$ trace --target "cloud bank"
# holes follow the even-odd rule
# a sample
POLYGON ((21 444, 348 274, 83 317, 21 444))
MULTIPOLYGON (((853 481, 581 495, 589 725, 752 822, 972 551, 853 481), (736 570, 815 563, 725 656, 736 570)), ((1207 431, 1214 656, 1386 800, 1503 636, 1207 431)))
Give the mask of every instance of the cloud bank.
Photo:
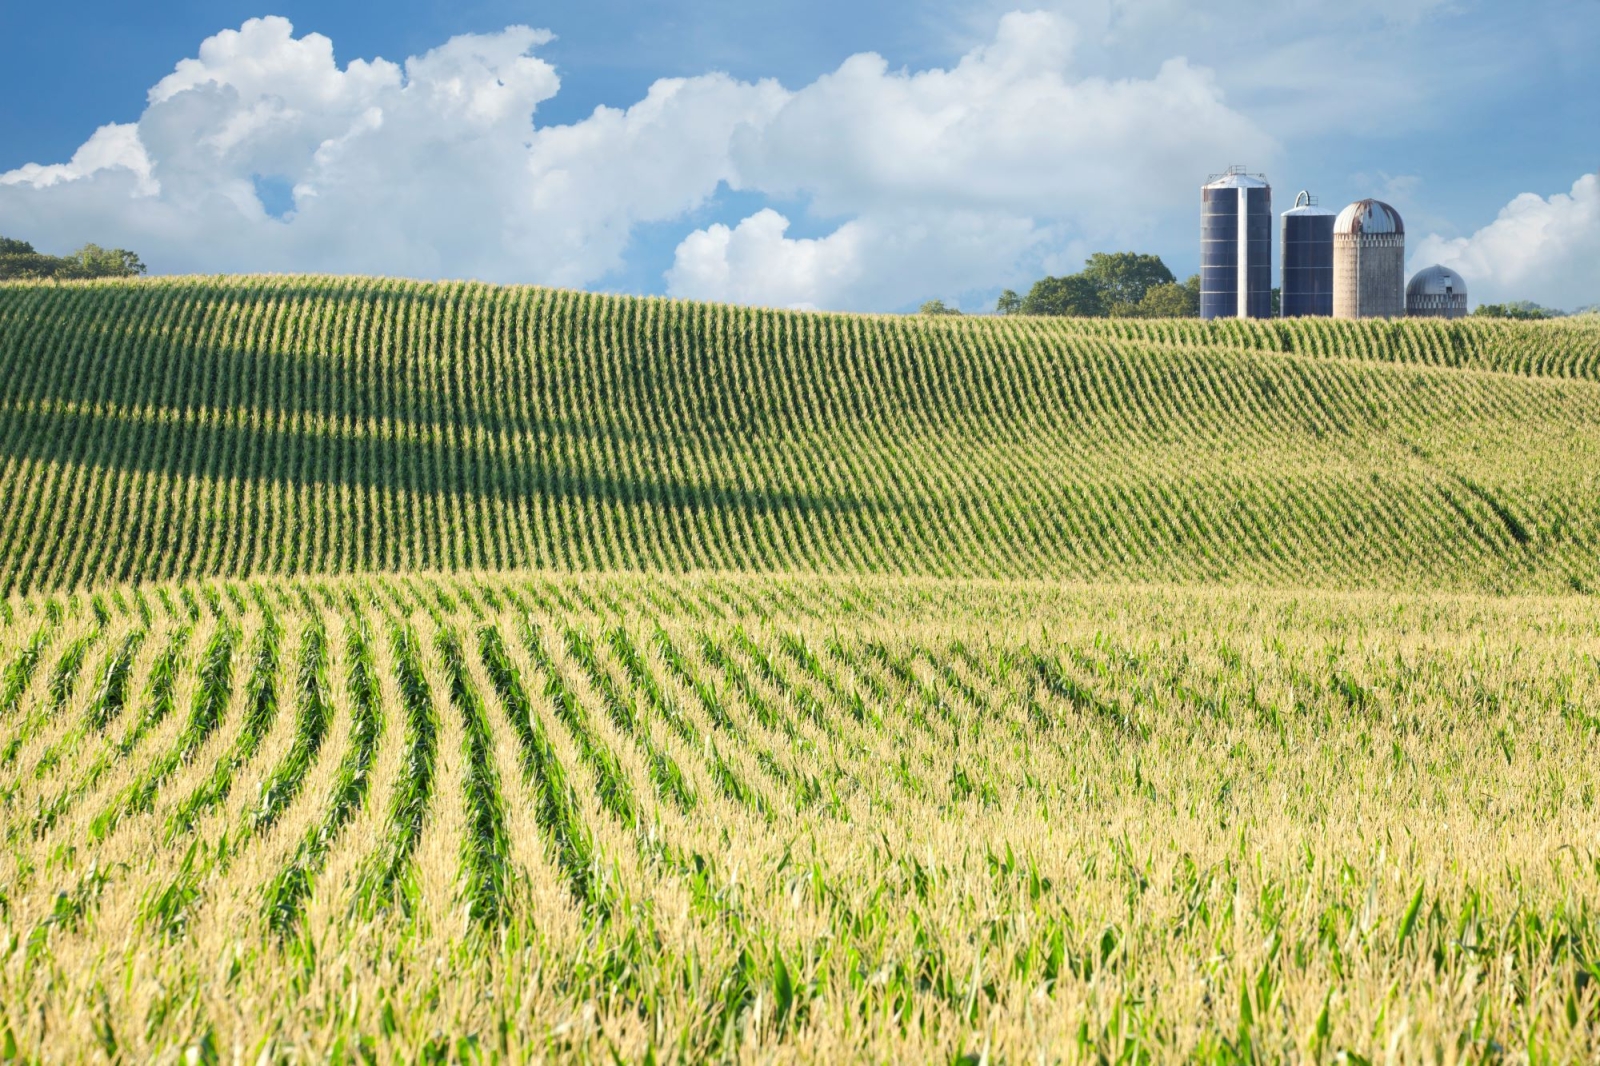
POLYGON ((1419 243, 1412 258, 1417 268, 1439 263, 1460 272, 1475 303, 1491 303, 1528 299, 1567 310, 1600 304, 1600 175, 1588 174, 1579 179, 1568 193, 1543 197, 1529 192, 1513 199, 1492 223, 1467 237, 1451 239, 1431 235, 1419 243))
MULTIPOLYGON (((599 286, 628 268, 643 226, 673 254, 662 283, 674 295, 762 304, 888 310, 1073 269, 1092 248, 1145 246, 1172 226, 1192 224, 1195 178, 1239 158, 1264 167, 1278 155, 1277 142, 1229 102, 1214 72, 1182 58, 1150 59, 1143 77, 1111 78, 1088 71, 1104 39, 1199 17, 1161 0, 1143 0, 1097 22, 1092 13, 1006 13, 950 67, 908 71, 866 52, 799 89, 718 74, 660 80, 627 109, 602 107, 575 124, 539 126, 538 108, 561 90, 559 72, 539 54, 552 34, 525 26, 456 38, 400 64, 378 59, 338 63, 328 37, 296 34, 285 18, 261 18, 213 36, 151 88, 139 122, 102 126, 64 163, 28 165, 0 175, 0 230, 61 252, 88 240, 134 248, 159 272, 312 271, 599 286), (725 190, 755 205, 719 218, 725 190)), ((1416 257, 1457 267, 1483 299, 1526 297, 1572 305, 1598 300, 1600 181, 1590 175, 1565 196, 1517 198, 1492 225, 1464 240, 1423 240, 1416 257)))
POLYGON ((1276 146, 1258 127, 1228 107, 1210 72, 1174 58, 1145 78, 1115 80, 1074 74, 1074 25, 1059 14, 1011 14, 1000 19, 995 36, 949 68, 906 73, 874 53, 852 56, 835 71, 798 90, 716 74, 660 81, 627 110, 603 107, 573 125, 538 126, 537 110, 560 90, 559 73, 537 53, 552 35, 526 27, 457 38, 399 64, 380 59, 338 65, 328 37, 295 34, 283 18, 255 19, 211 37, 154 86, 138 123, 102 126, 65 164, 29 165, 0 175, 0 219, 5 231, 62 250, 87 240, 133 247, 159 272, 319 271, 595 285, 622 269, 641 225, 680 222, 685 228, 665 284, 674 294, 774 304, 888 309, 927 295, 982 289, 1059 258, 1087 239, 1148 231, 1160 213, 1188 200, 1192 182, 1170 183, 1171 173, 1204 173, 1220 158, 1269 156, 1276 146), (789 219, 768 207, 730 225, 698 225, 692 218, 726 188, 798 206, 821 236, 791 238, 789 219))
POLYGON ((1002 18, 994 41, 970 52, 951 70, 893 71, 880 55, 862 54, 787 98, 767 122, 738 129, 732 146, 733 186, 806 201, 819 216, 847 219, 820 240, 785 238, 785 218, 767 210, 732 227, 717 225, 692 234, 679 246, 667 287, 675 295, 834 307, 894 307, 925 294, 961 292, 1016 278, 1020 263, 1039 268, 1073 238, 1119 240, 1154 227, 1160 215, 1187 207, 1194 196, 1193 182, 1173 183, 1173 173, 1205 174, 1219 156, 1269 158, 1277 148, 1268 136, 1226 105, 1212 75, 1179 59, 1167 61, 1150 79, 1112 80, 1072 75, 1073 26, 1056 15, 1013 13, 1002 18))

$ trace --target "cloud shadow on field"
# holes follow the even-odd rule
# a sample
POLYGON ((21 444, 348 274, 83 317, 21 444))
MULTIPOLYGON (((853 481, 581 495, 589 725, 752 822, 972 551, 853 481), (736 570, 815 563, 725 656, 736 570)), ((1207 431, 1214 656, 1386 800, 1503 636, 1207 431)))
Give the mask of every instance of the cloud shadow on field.
MULTIPOLYGON (((303 486, 344 484, 383 491, 428 495, 468 495, 511 502, 532 497, 676 508, 718 508, 769 514, 792 511, 892 513, 904 509, 895 503, 842 495, 738 487, 710 482, 676 482, 665 477, 625 477, 603 471, 603 459, 590 467, 562 461, 558 454, 547 454, 532 462, 521 462, 497 450, 441 441, 347 434, 316 429, 285 429, 192 421, 177 423, 81 411, 9 411, 4 412, 6 431, 0 437, 0 456, 156 474, 303 486)), ((548 420, 537 427, 543 433, 565 438, 565 446, 548 449, 552 453, 613 445, 621 439, 611 433, 548 420)))

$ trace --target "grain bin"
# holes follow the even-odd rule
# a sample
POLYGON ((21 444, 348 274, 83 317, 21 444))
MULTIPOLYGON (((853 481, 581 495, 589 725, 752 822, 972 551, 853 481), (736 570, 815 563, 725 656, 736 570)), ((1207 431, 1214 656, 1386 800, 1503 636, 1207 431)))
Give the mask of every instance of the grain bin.
POLYGON ((1270 186, 1262 176, 1245 174, 1243 167, 1232 167, 1224 174, 1213 177, 1202 189, 1201 281, 1201 318, 1210 319, 1230 317, 1249 318, 1271 318, 1271 253, 1273 221, 1270 186))
POLYGON ((1334 247, 1335 212, 1319 207, 1309 192, 1303 191, 1296 198, 1294 207, 1282 215, 1282 248, 1281 317, 1330 317, 1333 313, 1334 247))
POLYGON ((1350 319, 1371 318, 1397 318, 1405 315, 1405 283, 1404 224, 1398 212, 1389 205, 1373 199, 1365 199, 1352 204, 1339 214, 1334 225, 1334 317, 1350 319))
POLYGON ((1468 308, 1468 291, 1464 280, 1457 272, 1436 264, 1417 273, 1408 284, 1406 294, 1406 312, 1409 317, 1427 317, 1453 319, 1466 316, 1468 308))

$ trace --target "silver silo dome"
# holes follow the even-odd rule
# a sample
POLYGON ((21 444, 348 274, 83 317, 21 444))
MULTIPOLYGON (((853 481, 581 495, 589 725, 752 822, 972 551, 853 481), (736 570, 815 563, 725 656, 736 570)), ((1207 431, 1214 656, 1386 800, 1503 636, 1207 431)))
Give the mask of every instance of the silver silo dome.
POLYGON ((1282 251, 1281 315, 1286 318, 1314 316, 1327 317, 1333 315, 1334 259, 1334 235, 1335 213, 1320 207, 1308 191, 1302 191, 1296 198, 1294 207, 1283 214, 1282 251))
POLYGON ((1201 318, 1209 319, 1226 317, 1265 318, 1271 317, 1271 251, 1273 226, 1270 185, 1262 176, 1246 174, 1243 167, 1234 167, 1222 175, 1214 176, 1202 189, 1201 280, 1201 318))
POLYGON ((1406 292, 1406 308, 1408 316, 1420 317, 1459 318, 1467 315, 1468 293, 1465 281, 1457 272, 1436 264, 1419 272, 1409 282, 1406 292))
POLYGON ((1358 201, 1348 206, 1338 215, 1335 224, 1335 232, 1339 235, 1398 235, 1403 237, 1405 232, 1403 220, 1399 214, 1392 206, 1371 198, 1358 201))
POLYGON ((1339 214, 1334 224, 1335 266, 1334 289, 1334 316, 1340 318, 1402 317, 1405 313, 1404 223, 1398 212, 1389 205, 1373 199, 1365 199, 1352 204, 1339 214))

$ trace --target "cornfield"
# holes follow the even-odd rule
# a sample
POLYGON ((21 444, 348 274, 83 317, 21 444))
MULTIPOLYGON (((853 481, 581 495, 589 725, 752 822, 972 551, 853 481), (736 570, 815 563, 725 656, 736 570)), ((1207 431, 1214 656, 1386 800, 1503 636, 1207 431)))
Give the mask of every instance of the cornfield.
POLYGON ((1594 587, 1600 568, 1600 327, 1575 323, 1198 323, 963 320, 806 314, 520 288, 298 277, 0 286, 0 594, 99 588, 140 581, 421 570, 710 571, 808 572, 1546 592, 1594 587))
POLYGON ((1600 329, 1591 324, 985 321, 806 314, 513 288, 324 278, 224 278, 0 287, 0 1061, 305 1061, 1571 1062, 1600 1058, 1600 600, 1600 329))
POLYGON ((1591 1060, 1600 1043, 1600 865, 1593 754, 1600 737, 1600 613, 1589 599, 1396 598, 1383 594, 1162 591, 897 578, 411 577, 151 587, 114 598, 27 599, 3 632, 4 831, 0 1044, 43 1058, 585 1058, 1151 1061, 1177 1059, 1591 1060))

